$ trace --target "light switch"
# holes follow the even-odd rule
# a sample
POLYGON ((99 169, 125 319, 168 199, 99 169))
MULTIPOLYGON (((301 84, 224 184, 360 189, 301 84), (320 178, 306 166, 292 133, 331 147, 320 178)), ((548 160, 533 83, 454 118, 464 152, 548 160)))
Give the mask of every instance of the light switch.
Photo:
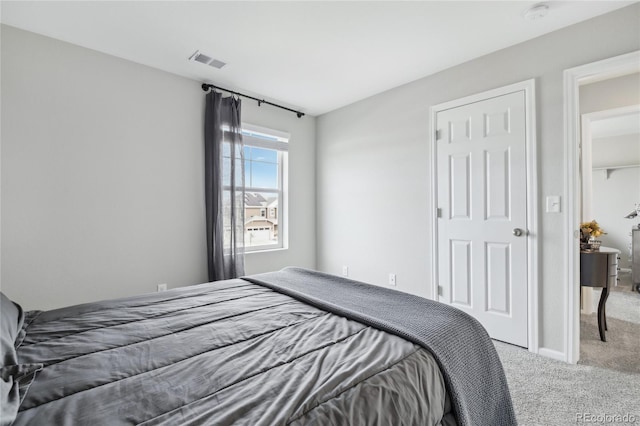
POLYGON ((547 196, 546 201, 546 212, 549 213, 558 213, 561 211, 560 196, 547 196))

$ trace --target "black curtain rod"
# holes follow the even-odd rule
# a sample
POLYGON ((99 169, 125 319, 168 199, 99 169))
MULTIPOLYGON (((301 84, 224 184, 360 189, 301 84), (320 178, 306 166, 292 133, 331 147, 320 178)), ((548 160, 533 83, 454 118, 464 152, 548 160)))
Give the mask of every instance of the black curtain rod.
POLYGON ((305 113, 292 109, 273 103, 267 101, 263 99, 262 100, 257 98, 234 91, 219 87, 211 84, 203 83, 201 87, 205 92, 211 89, 216 89, 247 98, 257 101, 259 106, 263 103, 295 113, 298 118, 304 117, 305 113))

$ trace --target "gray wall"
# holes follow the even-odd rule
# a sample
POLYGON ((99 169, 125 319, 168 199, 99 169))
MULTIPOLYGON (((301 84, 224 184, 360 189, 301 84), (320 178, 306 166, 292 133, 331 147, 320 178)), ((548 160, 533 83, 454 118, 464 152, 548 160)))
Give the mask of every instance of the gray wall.
MULTIPOLYGON (((204 94, 201 83, 80 47, 3 25, 1 61, 2 120, 1 141, 1 290, 28 309, 47 309, 76 303, 154 291, 160 282, 173 287, 206 282, 206 249, 204 231, 203 140, 204 94)), ((296 119, 296 115, 246 100, 243 104, 243 121, 291 133, 290 160, 290 237, 288 250, 249 254, 246 261, 248 274, 277 269, 289 265, 315 267, 315 222, 314 165, 315 117, 296 119)))
MULTIPOLYGON (((350 277, 385 286, 389 272, 397 273, 397 289, 428 297, 431 293, 431 276, 430 223, 432 219, 429 135, 429 106, 535 77, 537 86, 538 164, 539 208, 543 208, 544 195, 563 194, 565 159, 563 141, 563 70, 640 49, 639 26, 640 4, 631 6, 474 60, 375 96, 319 117, 317 132, 317 181, 318 229, 317 264, 321 270, 340 274, 342 265, 349 265, 350 277)), ((564 214, 547 214, 540 211, 540 269, 539 279, 540 347, 564 353, 563 323, 566 304, 562 297, 562 281, 567 267, 564 262, 564 214)))

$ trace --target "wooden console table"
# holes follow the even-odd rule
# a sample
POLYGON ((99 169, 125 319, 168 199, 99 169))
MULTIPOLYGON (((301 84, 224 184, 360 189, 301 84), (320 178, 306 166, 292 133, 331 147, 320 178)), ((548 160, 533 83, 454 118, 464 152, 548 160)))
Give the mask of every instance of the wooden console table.
POLYGON ((580 285, 587 287, 601 287, 602 290, 598 306, 598 325, 600 337, 602 341, 606 342, 605 330, 607 329, 605 304, 608 297, 611 285, 616 285, 618 266, 618 256, 621 252, 616 249, 601 247, 600 251, 581 251, 580 256, 580 285))

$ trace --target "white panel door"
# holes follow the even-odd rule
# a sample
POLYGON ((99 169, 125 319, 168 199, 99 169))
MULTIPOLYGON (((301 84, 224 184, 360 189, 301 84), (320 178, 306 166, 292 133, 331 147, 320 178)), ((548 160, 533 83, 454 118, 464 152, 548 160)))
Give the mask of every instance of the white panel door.
POLYGON ((438 275, 441 294, 438 299, 465 311, 481 322, 492 338, 525 347, 528 341, 527 267, 526 164, 525 91, 512 93, 438 112, 436 116, 437 141, 438 223, 438 275))

